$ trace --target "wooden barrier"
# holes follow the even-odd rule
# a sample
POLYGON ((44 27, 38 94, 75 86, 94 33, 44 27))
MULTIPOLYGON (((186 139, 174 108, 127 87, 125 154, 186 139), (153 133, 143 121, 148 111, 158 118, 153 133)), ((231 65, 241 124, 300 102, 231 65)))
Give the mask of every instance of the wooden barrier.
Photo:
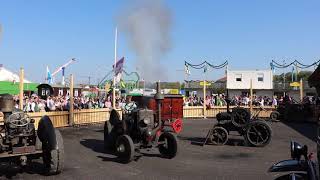
MULTIPOLYGON (((109 120, 110 113, 110 109, 105 108, 103 109, 92 109, 74 110, 74 124, 78 125, 82 124, 86 124, 103 122, 107 120, 109 120)), ((69 114, 71 114, 67 111, 55 111, 53 112, 43 112, 29 113, 27 114, 31 117, 29 118, 35 119, 35 123, 36 129, 37 129, 39 121, 44 115, 47 115, 52 120, 54 127, 64 127, 69 126, 69 114)), ((120 118, 122 118, 122 114, 121 109, 118 109, 119 115, 120 113, 120 118)))
MULTIPOLYGON (((189 107, 184 107, 183 110, 183 114, 184 118, 200 118, 204 117, 203 111, 203 107, 201 106, 193 106, 189 107)), ((217 107, 211 108, 206 109, 206 115, 204 116, 211 118, 215 118, 218 113, 227 111, 227 107, 225 106, 221 107, 217 107)), ((275 108, 271 107, 264 107, 265 110, 261 111, 259 115, 259 117, 266 118, 270 117, 271 112, 275 110, 275 108)), ((253 107, 253 114, 256 114, 259 109, 259 107, 253 107)), ((243 107, 245 108, 249 110, 250 110, 250 107, 243 107)), ((235 107, 230 107, 230 111, 233 108, 235 107)))
MULTIPOLYGON (((103 122, 109 119, 110 113, 110 109, 104 108, 102 109, 92 109, 74 110, 74 124, 78 125, 82 124, 86 124, 103 122)), ((54 127, 64 127, 69 126, 69 112, 65 111, 57 111, 53 112, 45 112, 27 113, 31 118, 35 119, 35 125, 37 129, 38 123, 41 117, 45 115, 49 116, 53 123, 54 127)), ((184 118, 204 118, 203 110, 203 106, 194 106, 192 107, 184 107, 183 112, 184 118)), ((220 112, 224 112, 228 111, 226 107, 215 107, 206 110, 206 117, 213 118, 220 112)), ((260 117, 269 117, 274 108, 269 107, 265 107, 265 111, 260 111, 260 117)), ((253 113, 260 109, 258 108, 253 108, 253 113)), ((122 115, 121 109, 118 109, 118 111, 121 117, 122 115)), ((234 107, 230 107, 231 110, 234 107)), ((250 107, 245 107, 248 108, 250 107)))
POLYGON ((74 110, 74 124, 81 124, 96 123, 105 121, 108 119, 109 119, 110 114, 110 110, 108 109, 102 108, 104 109, 88 109, 78 110, 74 110))
POLYGON ((193 107, 183 107, 183 117, 186 118, 199 118, 204 117, 203 114, 203 107, 201 106, 195 106, 193 107))
POLYGON ((64 127, 68 126, 68 120, 69 112, 65 111, 57 111, 53 112, 41 112, 29 113, 27 114, 31 117, 29 118, 35 119, 35 125, 36 129, 37 129, 39 121, 41 118, 42 117, 45 115, 49 116, 49 117, 52 121, 53 125, 56 127, 64 127))

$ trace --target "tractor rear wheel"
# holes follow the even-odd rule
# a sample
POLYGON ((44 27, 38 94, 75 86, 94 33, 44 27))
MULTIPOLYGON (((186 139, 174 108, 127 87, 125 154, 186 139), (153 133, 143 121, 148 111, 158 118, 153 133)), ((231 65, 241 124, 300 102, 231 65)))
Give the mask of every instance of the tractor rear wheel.
POLYGON ((39 122, 39 124, 37 134, 41 142, 42 146, 42 150, 43 152, 42 157, 44 165, 44 169, 46 174, 49 175, 59 174, 63 169, 64 163, 64 148, 63 139, 61 134, 60 131, 55 129, 49 117, 47 116, 43 116, 39 122))
POLYGON ((110 121, 105 121, 104 130, 104 144, 105 150, 114 150, 115 148, 116 138, 116 134, 113 130, 113 126, 111 125, 110 121))
POLYGON ((270 127, 266 122, 258 120, 259 121, 254 121, 249 124, 244 135, 245 140, 247 145, 258 147, 263 147, 269 144, 271 140, 272 136, 272 131, 270 127))
POLYGON ((166 158, 171 159, 175 157, 177 153, 177 140, 176 136, 169 132, 165 132, 160 135, 158 143, 159 143, 158 147, 161 155, 166 158))
POLYGON ((134 157, 135 148, 132 139, 127 135, 122 135, 117 138, 116 145, 117 155, 121 162, 126 163, 128 163, 132 161, 134 157))
POLYGON ((64 165, 64 149, 63 140, 61 134, 58 130, 55 130, 55 132, 57 143, 56 149, 52 149, 52 151, 49 147, 52 145, 47 146, 49 145, 45 143, 42 143, 43 153, 43 157, 42 155, 43 160, 45 173, 48 175, 53 175, 61 173, 62 170, 64 165))

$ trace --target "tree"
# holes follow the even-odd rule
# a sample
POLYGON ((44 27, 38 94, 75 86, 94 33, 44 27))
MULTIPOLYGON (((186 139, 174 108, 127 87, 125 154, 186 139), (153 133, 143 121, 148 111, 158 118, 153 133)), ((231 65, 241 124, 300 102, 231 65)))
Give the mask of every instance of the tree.
MULTIPOLYGON (((309 76, 314 72, 311 71, 301 71, 298 73, 298 77, 297 81, 300 81, 301 77, 303 80, 307 80, 309 76)), ((279 75, 274 75, 273 77, 273 81, 276 82, 283 82, 284 78, 283 79, 284 74, 283 73, 279 75)), ((291 82, 292 80, 292 72, 288 72, 286 73, 285 74, 285 81, 287 82, 291 82)), ((293 74, 293 75, 295 81, 295 71, 293 74)))

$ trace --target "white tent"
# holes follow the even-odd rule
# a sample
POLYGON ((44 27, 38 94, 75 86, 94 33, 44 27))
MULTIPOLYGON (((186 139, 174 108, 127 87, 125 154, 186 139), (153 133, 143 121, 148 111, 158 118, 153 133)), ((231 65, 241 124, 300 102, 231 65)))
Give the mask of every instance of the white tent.
MULTIPOLYGON (((20 82, 19 79, 19 75, 16 74, 10 71, 3 67, 4 66, 0 64, 0 81, 18 82, 20 82)), ((29 80, 25 79, 24 78, 24 83, 32 83, 29 80)))

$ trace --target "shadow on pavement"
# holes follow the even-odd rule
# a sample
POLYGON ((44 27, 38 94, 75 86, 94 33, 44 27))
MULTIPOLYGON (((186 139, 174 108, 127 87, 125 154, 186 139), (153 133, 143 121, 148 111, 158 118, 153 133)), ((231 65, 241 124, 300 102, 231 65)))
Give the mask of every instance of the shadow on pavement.
POLYGON ((104 142, 103 140, 91 139, 84 139, 80 141, 80 144, 89 149, 93 150, 94 152, 101 153, 107 153, 105 149, 104 148, 104 142))
POLYGON ((45 176, 44 170, 43 168, 43 164, 38 162, 31 162, 31 163, 24 167, 19 166, 14 164, 4 163, 0 164, 0 179, 5 178, 10 179, 14 178, 20 174, 26 173, 29 174, 37 174, 45 176))
MULTIPOLYGON (((184 137, 178 136, 179 140, 183 140, 190 141, 191 146, 192 145, 203 146, 203 144, 205 141, 205 137, 184 137)), ((229 138, 228 142, 224 145, 231 146, 245 146, 245 143, 243 139, 239 139, 229 138)), ((206 145, 211 145, 215 146, 212 144, 207 141, 206 145)))
MULTIPOLYGON (((123 164, 127 164, 121 160, 121 159, 117 157, 115 152, 110 150, 105 150, 104 147, 104 142, 103 140, 91 139, 84 139, 80 141, 80 144, 89 149, 97 153, 103 153, 107 156, 96 156, 99 158, 103 160, 104 161, 110 161, 119 163, 123 164)), ((141 157, 158 158, 159 158, 163 157, 159 154, 151 153, 146 152, 146 150, 143 150, 143 152, 139 151, 136 151, 136 154, 134 158, 134 161, 138 161, 141 157)))
POLYGON ((103 153, 107 156, 100 156, 102 155, 96 156, 99 158, 103 160, 104 161, 110 161, 119 163, 123 163, 124 164, 118 157, 116 157, 115 153, 111 151, 107 150, 104 149, 104 142, 103 140, 91 139, 84 139, 80 141, 80 144, 87 148, 92 150, 93 151, 97 153, 103 153))
POLYGON ((298 132, 302 135, 311 140, 315 142, 316 142, 317 136, 317 129, 318 125, 315 123, 306 123, 288 122, 282 122, 282 123, 298 132))
POLYGON ((216 158, 223 159, 235 159, 246 158, 244 159, 251 157, 253 157, 253 155, 249 153, 238 153, 234 154, 219 154, 215 156, 216 158))

